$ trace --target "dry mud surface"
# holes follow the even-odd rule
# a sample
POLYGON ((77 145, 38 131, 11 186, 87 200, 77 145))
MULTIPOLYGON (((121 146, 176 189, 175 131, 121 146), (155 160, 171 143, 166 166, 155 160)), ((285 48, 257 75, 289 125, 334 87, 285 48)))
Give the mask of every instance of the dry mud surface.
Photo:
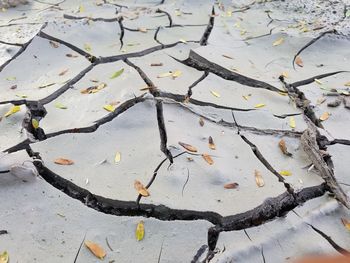
POLYGON ((105 262, 290 262, 304 255, 325 253, 345 255, 350 247, 350 235, 345 223, 350 219, 347 196, 350 186, 348 157, 350 153, 350 42, 349 38, 350 5, 349 1, 115 1, 31 1, 27 4, 0 11, 0 197, 1 203, 0 226, 0 253, 7 251, 12 262, 101 262, 82 243, 85 239, 97 243, 106 251, 105 262), (144 220, 145 236, 140 242, 135 239, 135 229, 140 220, 144 220), (150 196, 144 198, 133 188, 136 179, 148 189, 150 196), (63 165, 56 162, 59 157, 71 160, 73 164, 63 165), (179 142, 190 145, 183 148, 179 142))

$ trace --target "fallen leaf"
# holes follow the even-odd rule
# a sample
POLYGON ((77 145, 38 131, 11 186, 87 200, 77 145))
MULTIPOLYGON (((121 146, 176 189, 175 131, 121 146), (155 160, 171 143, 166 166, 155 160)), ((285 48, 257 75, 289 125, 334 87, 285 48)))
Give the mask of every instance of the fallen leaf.
POLYGON ((67 55, 66 53, 66 57, 75 58, 79 56, 77 55, 68 53, 67 55))
POLYGON ((226 189, 235 189, 240 185, 237 183, 227 183, 229 184, 225 184, 224 187, 226 189))
POLYGON ((66 106, 61 103, 57 102, 56 104, 55 102, 55 107, 59 109, 67 109, 67 106, 66 106))
POLYGON ((115 156, 115 160, 114 158, 115 162, 115 163, 119 163, 121 160, 121 153, 119 152, 117 152, 115 156))
POLYGON ((58 74, 60 76, 61 76, 65 75, 68 71, 68 69, 65 69, 58 74))
POLYGON ((180 145, 186 149, 187 150, 191 152, 197 152, 197 148, 196 148, 193 146, 189 144, 181 142, 178 142, 179 144, 180 145))
POLYGON ((263 103, 259 103, 261 104, 257 104, 253 107, 256 108, 261 108, 267 106, 263 103))
POLYGON ((40 89, 46 88, 56 84, 57 83, 48 83, 50 84, 45 84, 38 87, 40 89))
POLYGON ((17 85, 13 85, 9 88, 13 90, 17 88, 17 85))
POLYGON ((282 139, 279 141, 279 145, 278 143, 280 150, 281 148, 282 153, 288 156, 292 156, 292 154, 288 152, 286 144, 284 139, 282 139))
POLYGON ((330 115, 329 116, 329 112, 324 112, 320 117, 319 119, 322 121, 324 121, 328 119, 330 115))
POLYGON ((244 95, 242 96, 245 100, 249 101, 248 100, 251 96, 251 94, 247 94, 249 95, 244 95))
POLYGON ((148 86, 146 86, 140 89, 138 90, 143 91, 149 90, 152 89, 148 86))
POLYGON ((163 66, 163 63, 151 63, 150 66, 163 66))
POLYGON ((79 13, 85 12, 85 9, 83 5, 80 5, 79 8, 79 13))
POLYGON ((346 229, 350 231, 350 221, 344 218, 341 218, 341 220, 343 224, 346 228, 346 229))
POLYGON ((256 183, 258 187, 263 187, 264 185, 264 181, 261 174, 258 170, 255 170, 255 177, 256 183))
POLYGON ((176 70, 176 71, 172 73, 172 78, 174 79, 180 76, 182 73, 180 70, 176 70))
POLYGON ((117 78, 118 77, 124 72, 124 68, 123 68, 119 70, 115 72, 114 72, 110 78, 111 79, 117 78))
POLYGON ((299 67, 303 67, 304 65, 302 60, 300 56, 297 56, 295 60, 295 62, 299 67))
POLYGON ((181 38, 178 40, 183 43, 187 43, 187 41, 185 39, 181 38))
POLYGON ((138 27, 138 31, 143 33, 147 33, 148 29, 147 31, 147 28, 140 27, 139 29, 138 27))
POLYGON ((90 44, 86 43, 84 44, 84 48, 87 52, 91 52, 92 48, 91 48, 90 44))
POLYGON ((141 241, 144 237, 145 230, 144 229, 144 222, 145 221, 141 220, 140 221, 137 225, 136 229, 136 233, 135 233, 137 241, 141 241))
POLYGON ((220 94, 214 91, 210 91, 213 96, 220 98, 222 96, 220 94))
POLYGON ((12 76, 6 78, 7 81, 11 81, 16 80, 16 77, 12 76))
POLYGON ((12 106, 10 110, 6 113, 5 113, 4 117, 8 117, 15 113, 20 111, 21 110, 20 106, 19 106, 15 105, 17 106, 12 106))
POLYGON ((346 83, 345 82, 344 86, 350 87, 350 81, 346 83))
POLYGON ((138 192, 141 195, 145 197, 151 196, 150 195, 150 193, 148 191, 140 181, 136 180, 134 182, 134 187, 138 192))
POLYGON ((206 154, 202 154, 203 159, 210 165, 212 165, 214 162, 210 155, 205 153, 206 154))
POLYGON ((105 251, 102 247, 97 244, 90 241, 85 241, 84 243, 85 245, 97 258, 102 259, 106 256, 106 252, 105 251))
POLYGON ((28 96, 24 94, 15 94, 16 97, 25 98, 29 97, 28 96))
POLYGON ((9 255, 7 251, 5 251, 1 253, 0 256, 0 263, 8 263, 9 261, 9 255))
POLYGON ((294 129, 296 126, 296 124, 294 116, 291 116, 289 120, 289 123, 290 127, 294 129))
POLYGON ((104 105, 103 108, 104 109, 109 112, 113 112, 116 108, 116 106, 115 105, 107 104, 108 105, 104 105))
POLYGON ((202 128, 204 125, 204 119, 201 117, 200 116, 199 123, 202 128))
POLYGON ((280 171, 280 174, 283 176, 290 176, 293 174, 289 171, 287 170, 284 170, 280 171))
POLYGON ((73 165, 74 163, 75 162, 69 159, 63 158, 59 158, 55 160, 54 161, 55 164, 64 165, 73 165))
POLYGON ((326 101, 326 97, 323 96, 323 97, 317 99, 317 105, 320 105, 326 101))
POLYGON ((56 42, 50 40, 49 43, 53 48, 58 48, 59 46, 60 45, 56 42))
POLYGON ((223 54, 222 56, 229 59, 234 59, 234 58, 228 55, 223 54))
POLYGON ((284 42, 284 38, 279 38, 279 39, 274 42, 273 41, 273 46, 277 46, 282 44, 284 42))
POLYGON ((216 148, 216 147, 211 136, 209 136, 209 148, 213 150, 217 149, 216 148))
POLYGON ((31 122, 32 122, 32 125, 34 129, 37 129, 39 126, 39 121, 33 118, 31 122))
POLYGON ((172 76, 172 73, 171 72, 168 72, 160 74, 156 77, 158 78, 162 78, 172 76))
POLYGON ((83 94, 92 94, 97 92, 105 88, 108 85, 105 83, 101 83, 98 85, 89 87, 80 91, 83 94))
POLYGON ((288 72, 285 71, 280 74, 285 78, 288 78, 289 76, 288 72))

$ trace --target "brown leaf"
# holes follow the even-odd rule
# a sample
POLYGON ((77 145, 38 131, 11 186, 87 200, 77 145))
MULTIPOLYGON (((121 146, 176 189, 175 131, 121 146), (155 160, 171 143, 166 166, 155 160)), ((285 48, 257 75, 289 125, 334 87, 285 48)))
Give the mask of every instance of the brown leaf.
POLYGON ((236 189, 239 185, 240 184, 233 182, 235 183, 228 183, 224 185, 224 188, 227 189, 236 189))
POLYGON ((258 187, 263 187, 264 185, 264 181, 261 174, 258 170, 255 170, 255 177, 256 183, 258 187))
POLYGON ((64 165, 70 165, 74 164, 74 161, 70 160, 71 159, 61 158, 57 158, 59 159, 55 159, 54 162, 55 164, 64 165))
POLYGON ((189 144, 181 142, 178 142, 179 144, 180 145, 186 149, 187 150, 191 152, 197 152, 197 148, 189 144))
POLYGON ((230 55, 223 54, 222 56, 229 59, 235 59, 233 57, 229 56, 230 55))
POLYGON ((151 196, 150 195, 150 193, 148 191, 140 181, 136 180, 134 182, 134 187, 138 192, 141 195, 145 197, 151 196))
POLYGON ((303 67, 304 65, 302 60, 300 56, 297 56, 295 60, 295 62, 299 67, 303 67))
POLYGON ((203 159, 210 165, 212 165, 214 162, 210 155, 205 153, 206 154, 202 154, 203 159))
POLYGON ((288 152, 286 144, 284 139, 282 139, 279 141, 279 145, 278 143, 280 150, 281 148, 282 153, 288 156, 292 156, 292 154, 288 152))
POLYGON ((344 218, 341 218, 341 220, 343 224, 346 228, 346 229, 350 231, 350 221, 344 218))
POLYGON ((67 55, 66 53, 66 57, 75 58, 79 56, 77 55, 68 53, 67 55))
POLYGON ((217 149, 216 148, 216 147, 211 136, 209 136, 209 148, 213 150, 217 149))
POLYGON ((150 66, 163 66, 163 63, 151 63, 150 66))
POLYGON ((56 42, 50 40, 49 42, 52 47, 57 48, 59 47, 59 44, 56 42))
POLYGON ((320 117, 319 119, 322 121, 324 121, 328 119, 330 115, 329 116, 329 112, 324 112, 320 117))
POLYGON ((59 76, 61 76, 65 75, 68 71, 68 69, 65 69, 59 73, 59 76))
POLYGON ((204 125, 204 119, 201 117, 200 116, 199 123, 202 128, 204 125))
POLYGON ((90 241, 84 241, 85 245, 97 258, 102 259, 106 256, 106 252, 105 251, 102 247, 97 244, 90 241))

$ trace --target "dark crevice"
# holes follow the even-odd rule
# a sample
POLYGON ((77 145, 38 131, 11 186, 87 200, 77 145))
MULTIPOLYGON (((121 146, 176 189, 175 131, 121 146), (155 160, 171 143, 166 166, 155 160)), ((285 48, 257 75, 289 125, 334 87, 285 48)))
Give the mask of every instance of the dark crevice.
POLYGON ((187 94, 187 98, 190 98, 192 95, 192 89, 196 86, 202 81, 209 75, 209 72, 208 71, 204 71, 203 75, 193 83, 189 86, 187 94))
POLYGON ((162 44, 158 39, 158 34, 160 30, 161 27, 158 27, 155 32, 154 36, 154 40, 159 44, 163 46, 163 42, 162 44))
POLYGON ((156 13, 162 13, 166 15, 169 21, 169 27, 172 27, 173 25, 173 21, 171 15, 167 12, 163 10, 159 9, 158 10, 157 8, 156 13))
POLYGON ((13 43, 0 40, 0 44, 2 44, 16 46, 22 47, 24 44, 20 43, 13 43))
POLYGON ((315 81, 315 79, 320 79, 324 78, 341 73, 349 73, 349 71, 335 71, 337 72, 332 72, 319 75, 303 80, 295 82, 291 84, 290 85, 296 88, 302 86, 307 85, 315 81))
POLYGON ((120 28, 120 38, 119 36, 120 44, 120 50, 122 49, 124 42, 123 44, 123 40, 125 33, 125 32, 123 24, 123 17, 121 17, 117 20, 120 28))
POLYGON ((85 19, 87 20, 97 22, 95 21, 110 22, 119 22, 117 21, 121 18, 120 17, 108 18, 94 18, 85 16, 79 17, 66 14, 64 14, 63 17, 67 19, 76 20, 80 20, 85 19))
POLYGON ((206 46, 208 44, 208 40, 212 31, 214 25, 215 17, 215 9, 213 5, 211 15, 206 29, 203 34, 199 43, 202 46, 206 46))

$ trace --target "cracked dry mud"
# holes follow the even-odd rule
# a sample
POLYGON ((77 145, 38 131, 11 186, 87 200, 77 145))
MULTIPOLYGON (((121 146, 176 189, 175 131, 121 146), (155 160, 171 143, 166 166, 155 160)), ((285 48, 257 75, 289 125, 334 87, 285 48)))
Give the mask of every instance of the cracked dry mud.
POLYGON ((349 21, 350 2, 346 1, 290 1, 234 1, 104 1, 63 1, 54 2, 32 1, 28 4, 0 12, 0 116, 4 116, 13 106, 20 106, 20 111, 0 120, 0 197, 2 201, 0 220, 0 251, 8 250, 12 262, 99 262, 84 246, 79 250, 82 239, 91 240, 101 245, 107 252, 104 262, 264 262, 282 262, 313 253, 335 253, 348 254, 350 236, 340 219, 350 219, 347 196, 350 184, 348 177, 350 142, 349 88, 345 84, 350 82, 349 21), (23 164, 39 171, 39 178, 10 173, 11 166, 23 164), (140 242, 135 240, 135 228, 140 219, 145 221, 145 238, 140 242), (134 180, 140 180, 149 190, 150 197, 139 196, 134 188, 134 180), (93 94, 82 94, 82 90, 105 82, 106 87, 93 94), (54 160, 61 157, 73 160, 75 164, 67 166, 55 164, 54 160), (283 155, 278 145, 282 138, 292 156, 283 155), (264 180, 264 187, 257 187, 254 175, 256 169, 264 180), (185 142, 197 148, 197 153, 186 151, 178 142, 185 142), (33 138, 27 138, 21 123, 29 117, 24 129, 33 133, 33 138), (202 157, 203 152, 209 154, 214 162, 210 166, 202 157), (167 72, 182 72, 176 77, 158 77, 167 72), (224 189, 226 183, 238 183, 237 189, 224 189), (40 128, 32 128, 32 118, 40 120, 40 128), (208 140, 211 135, 215 143, 215 150, 209 148, 208 140), (103 107, 107 104, 116 104, 109 114, 103 107), (117 151, 122 158, 116 164, 114 159, 117 151), (324 112, 329 112, 329 118, 321 122, 324 112), (281 171, 290 171, 293 175, 283 176, 281 171), (121 76, 110 77, 122 69, 121 76), (303 67, 296 59, 302 57, 303 67), (317 169, 308 169, 312 163, 317 169))

